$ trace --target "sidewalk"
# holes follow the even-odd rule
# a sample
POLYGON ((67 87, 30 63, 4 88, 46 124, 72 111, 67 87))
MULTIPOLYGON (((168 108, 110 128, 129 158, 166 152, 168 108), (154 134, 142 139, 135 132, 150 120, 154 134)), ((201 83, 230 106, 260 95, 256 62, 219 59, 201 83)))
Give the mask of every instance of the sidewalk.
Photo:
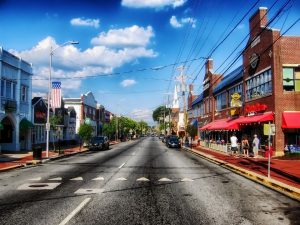
POLYGON ((270 179, 268 176, 268 159, 264 158, 246 158, 239 156, 232 156, 225 153, 209 149, 201 146, 193 147, 193 149, 184 147, 186 150, 190 151, 218 164, 242 175, 257 182, 276 190, 281 192, 295 199, 300 200, 300 160, 293 160, 271 159, 270 179))
MULTIPOLYGON (((46 158, 46 151, 42 151, 42 161, 40 160, 34 160, 33 157, 33 152, 21 153, 15 152, 17 153, 0 154, 0 172, 6 171, 8 170, 22 167, 39 163, 64 157, 69 156, 83 152, 89 151, 87 150, 89 149, 85 148, 80 149, 79 145, 74 147, 72 147, 64 149, 64 153, 62 154, 58 154, 58 152, 49 151, 49 156, 50 157, 46 158)), ((109 143, 112 145, 119 143, 114 141, 109 143)))

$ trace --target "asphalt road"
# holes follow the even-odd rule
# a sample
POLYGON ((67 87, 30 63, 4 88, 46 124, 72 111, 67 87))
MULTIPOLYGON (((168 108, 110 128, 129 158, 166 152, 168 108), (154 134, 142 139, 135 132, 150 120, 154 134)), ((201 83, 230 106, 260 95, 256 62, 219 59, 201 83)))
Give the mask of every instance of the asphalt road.
POLYGON ((200 224, 300 224, 300 203, 227 170, 190 153, 176 149, 169 149, 155 137, 148 137, 135 141, 123 143, 113 146, 108 151, 90 152, 54 161, 35 167, 16 170, 0 174, 0 224, 28 224, 32 225, 51 224, 85 224, 89 225, 98 224, 200 224))

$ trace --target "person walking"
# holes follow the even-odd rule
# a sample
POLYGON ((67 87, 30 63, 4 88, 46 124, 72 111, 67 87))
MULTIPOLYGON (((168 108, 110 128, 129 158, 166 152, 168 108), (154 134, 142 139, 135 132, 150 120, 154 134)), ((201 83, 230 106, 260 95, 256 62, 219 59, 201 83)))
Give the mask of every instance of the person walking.
POLYGON ((244 135, 242 142, 243 155, 246 157, 249 157, 249 145, 250 147, 249 142, 247 136, 248 135, 244 135))
POLYGON ((236 136, 235 137, 235 133, 232 133, 234 134, 230 137, 231 147, 231 153, 232 151, 234 155, 236 155, 238 151, 238 146, 237 144, 238 140, 236 136))
POLYGON ((257 158, 258 157, 258 153, 260 141, 255 133, 254 138, 252 144, 254 156, 254 158, 257 158))

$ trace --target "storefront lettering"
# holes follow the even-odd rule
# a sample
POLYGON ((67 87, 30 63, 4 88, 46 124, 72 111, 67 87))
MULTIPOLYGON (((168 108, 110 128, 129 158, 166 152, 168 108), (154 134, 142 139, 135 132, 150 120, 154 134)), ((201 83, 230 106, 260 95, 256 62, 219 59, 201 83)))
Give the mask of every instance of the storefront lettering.
POLYGON ((245 113, 249 114, 253 114, 254 113, 266 111, 267 107, 267 105, 265 104, 259 103, 255 103, 257 104, 247 105, 245 107, 245 113))

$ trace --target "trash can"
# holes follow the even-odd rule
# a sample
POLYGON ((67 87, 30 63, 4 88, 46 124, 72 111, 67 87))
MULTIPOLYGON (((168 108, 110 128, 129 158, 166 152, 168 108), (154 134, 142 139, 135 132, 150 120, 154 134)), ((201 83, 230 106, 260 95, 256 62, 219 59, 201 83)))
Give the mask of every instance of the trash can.
POLYGON ((33 159, 36 160, 41 160, 42 158, 42 147, 40 146, 35 146, 33 149, 33 159))

